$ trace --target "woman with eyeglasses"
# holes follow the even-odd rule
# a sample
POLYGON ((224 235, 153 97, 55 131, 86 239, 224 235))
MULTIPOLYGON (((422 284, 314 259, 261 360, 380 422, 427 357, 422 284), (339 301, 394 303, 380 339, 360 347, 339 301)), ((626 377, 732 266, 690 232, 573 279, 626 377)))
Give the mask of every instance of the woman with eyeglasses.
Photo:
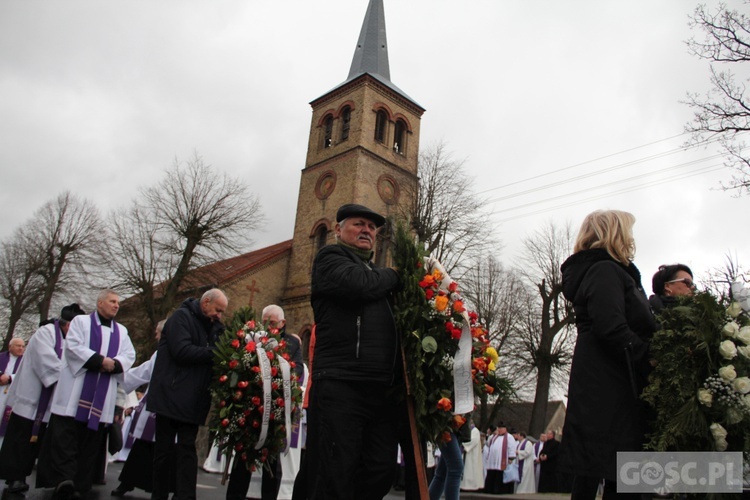
POLYGON ((564 297, 573 303, 578 334, 572 361, 568 392, 568 404, 559 453, 558 470, 574 475, 571 499, 594 500, 601 479, 605 480, 604 499, 629 497, 617 492, 617 451, 642 451, 646 426, 646 408, 639 396, 646 383, 650 368, 648 352, 649 343, 656 326, 646 294, 641 284, 641 276, 633 261, 635 250, 633 234, 634 216, 627 212, 608 210, 594 212, 585 217, 575 243, 574 252, 561 266, 564 297))
POLYGON ((693 295, 695 288, 692 270, 687 266, 679 263, 670 265, 661 265, 658 271, 653 275, 652 282, 652 289, 654 294, 648 299, 655 314, 660 312, 666 307, 670 307, 677 303, 677 297, 693 295))

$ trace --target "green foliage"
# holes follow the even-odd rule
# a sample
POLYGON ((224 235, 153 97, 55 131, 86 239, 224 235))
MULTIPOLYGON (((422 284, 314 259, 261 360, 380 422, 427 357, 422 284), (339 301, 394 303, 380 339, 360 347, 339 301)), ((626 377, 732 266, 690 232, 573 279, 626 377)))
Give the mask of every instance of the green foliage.
MULTIPOLYGON (((397 229, 393 256, 395 265, 399 270, 404 287, 396 294, 394 314, 398 328, 402 335, 402 345, 410 393, 414 400, 417 425, 421 438, 434 443, 440 441, 453 426, 454 419, 451 411, 445 409, 443 398, 451 399, 453 391, 453 361, 458 345, 456 338, 452 338, 447 325, 464 321, 459 313, 436 314, 421 285, 426 273, 423 263, 426 253, 402 225, 397 229)), ((507 380, 497 378, 493 370, 488 369, 491 360, 487 352, 488 342, 485 328, 472 324, 473 343, 472 348, 474 393, 478 395, 491 391, 497 394, 510 394, 512 388, 507 380)))
MULTIPOLYGON (((742 352, 746 344, 739 338, 725 334, 722 330, 733 319, 727 315, 726 303, 707 292, 702 292, 681 300, 677 306, 665 309, 659 316, 661 329, 655 333, 651 345, 651 354, 656 364, 642 397, 652 406, 655 416, 646 448, 657 451, 724 451, 711 431, 712 424, 720 424, 727 432, 726 451, 746 451, 750 433, 750 400, 737 391, 732 383, 720 378, 719 370, 730 365, 734 366, 738 378, 750 375, 750 359, 741 352, 727 360, 718 349, 723 341, 732 340, 742 352), (711 403, 699 400, 699 390, 711 390, 711 403)), ((742 315, 734 321, 748 323, 747 318, 742 315)))

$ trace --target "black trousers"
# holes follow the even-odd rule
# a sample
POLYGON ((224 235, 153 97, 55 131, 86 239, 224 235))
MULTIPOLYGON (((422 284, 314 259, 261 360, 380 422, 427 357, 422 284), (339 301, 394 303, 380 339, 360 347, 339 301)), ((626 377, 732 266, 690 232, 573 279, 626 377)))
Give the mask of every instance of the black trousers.
POLYGON ((400 407, 403 401, 403 386, 396 387, 381 383, 345 380, 318 379, 312 384, 308 412, 307 462, 310 499, 321 500, 382 499, 390 490, 395 471, 393 466, 397 453, 400 407))
POLYGON ((98 451, 106 433, 105 424, 99 424, 99 428, 95 431, 87 428, 87 422, 78 422, 72 417, 61 416, 53 414, 41 445, 37 470, 36 488, 43 488, 55 487, 62 482, 68 480, 73 480, 77 491, 85 495, 91 488, 94 472, 97 466, 98 451))
MULTIPOLYGON (((226 500, 245 500, 251 479, 252 472, 248 470, 245 463, 236 456, 235 456, 226 494, 226 500)), ((266 463, 272 472, 267 471, 265 465, 262 470, 261 489, 261 500, 276 500, 281 483, 282 475, 280 460, 276 459, 271 459, 266 463)))
POLYGON ((31 437, 33 430, 34 421, 20 416, 15 413, 11 413, 0 453, 0 478, 9 481, 24 481, 32 472, 34 463, 39 453, 39 447, 46 429, 46 424, 41 424, 38 441, 31 443, 31 437))
POLYGON ((182 422, 157 414, 156 418, 153 472, 153 491, 151 496, 152 500, 168 500, 170 491, 170 477, 176 477, 173 500, 196 500, 198 459, 195 444, 199 426, 195 424, 182 422))

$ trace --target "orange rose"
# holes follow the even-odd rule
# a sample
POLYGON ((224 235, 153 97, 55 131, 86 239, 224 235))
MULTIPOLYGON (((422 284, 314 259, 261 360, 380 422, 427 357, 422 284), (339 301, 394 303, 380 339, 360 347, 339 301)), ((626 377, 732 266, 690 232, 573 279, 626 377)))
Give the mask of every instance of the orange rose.
POLYGON ((452 408, 452 404, 450 399, 445 397, 444 397, 439 400, 437 404, 437 408, 440 410, 446 411, 450 411, 452 408))
POLYGON ((432 273, 432 277, 433 277, 435 281, 441 281, 443 277, 442 273, 439 270, 435 269, 432 273))
POLYGON ((451 424, 454 429, 458 429, 463 426, 466 422, 466 419, 461 415, 454 415, 452 424, 451 424))
POLYGON ((457 313, 460 313, 466 310, 465 309, 463 302, 459 300, 455 300, 453 304, 453 311, 457 313))
POLYGON ((488 394, 493 394, 495 389, 491 386, 487 384, 485 384, 485 389, 488 394))
POLYGON ((444 296, 439 296, 435 298, 435 307, 437 311, 444 311, 448 305, 449 301, 448 297, 444 296))

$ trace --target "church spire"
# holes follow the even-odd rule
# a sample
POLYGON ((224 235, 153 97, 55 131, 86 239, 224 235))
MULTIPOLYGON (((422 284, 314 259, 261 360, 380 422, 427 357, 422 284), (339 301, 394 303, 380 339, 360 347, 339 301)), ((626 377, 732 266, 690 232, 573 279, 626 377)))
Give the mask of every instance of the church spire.
POLYGON ((390 83, 390 76, 387 44, 383 0, 370 0, 357 44, 347 80, 351 80, 360 75, 366 73, 379 76, 386 81, 390 83))

